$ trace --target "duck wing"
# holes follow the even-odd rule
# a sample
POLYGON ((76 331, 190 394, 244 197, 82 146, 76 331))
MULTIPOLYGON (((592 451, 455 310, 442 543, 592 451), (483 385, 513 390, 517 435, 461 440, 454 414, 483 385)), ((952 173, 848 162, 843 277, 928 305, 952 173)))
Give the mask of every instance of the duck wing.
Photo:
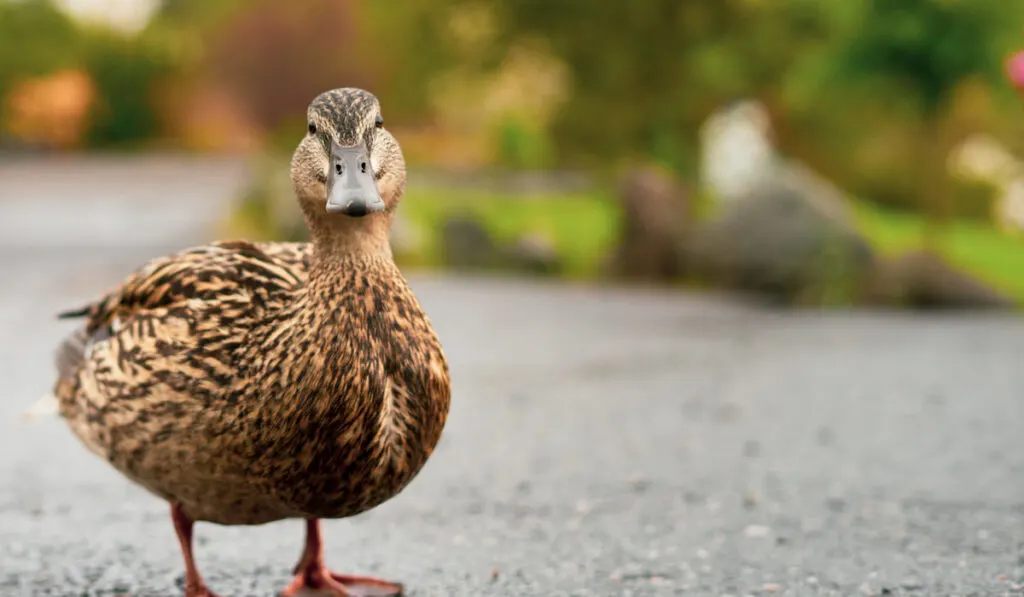
POLYGON ((286 267, 299 277, 305 278, 309 271, 313 250, 313 244, 306 242, 261 242, 254 245, 270 258, 286 267))
MULTIPOLYGON (((246 241, 219 241, 152 260, 99 300, 79 308, 58 313, 58 319, 87 318, 83 329, 69 337, 68 356, 82 351, 80 345, 84 338, 95 334, 108 335, 134 314, 183 304, 191 300, 210 301, 243 287, 261 294, 282 286, 291 287, 306 279, 311 251, 307 243, 253 243, 246 241)), ((58 353, 66 352, 63 345, 58 353)))
POLYGON ((112 459, 118 439, 131 437, 124 430, 133 425, 161 425, 171 420, 190 420, 189 412, 206 409, 219 398, 225 399, 238 375, 239 351, 251 324, 274 306, 275 299, 302 283, 306 272, 290 267, 291 261, 276 259, 251 242, 229 241, 202 246, 150 261, 95 303, 58 315, 63 318, 84 317, 84 324, 61 343, 56 356, 58 378, 54 391, 61 415, 68 419, 75 433, 95 452, 112 459))

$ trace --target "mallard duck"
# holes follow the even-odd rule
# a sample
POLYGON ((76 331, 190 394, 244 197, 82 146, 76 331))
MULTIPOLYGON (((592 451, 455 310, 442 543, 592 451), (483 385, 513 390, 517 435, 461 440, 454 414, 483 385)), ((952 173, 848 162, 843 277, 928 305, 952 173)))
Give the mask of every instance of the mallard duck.
POLYGON ((404 160, 397 140, 384 128, 378 98, 363 89, 345 88, 321 93, 308 107, 308 132, 295 150, 291 164, 292 185, 310 231, 311 243, 216 242, 153 260, 95 303, 59 316, 84 318, 84 325, 64 341, 57 352, 58 377, 54 392, 59 413, 84 445, 131 480, 170 503, 171 517, 184 555, 186 597, 214 597, 196 567, 192 551, 192 528, 196 520, 226 525, 257 525, 295 517, 306 520, 305 547, 285 596, 307 587, 337 595, 401 595, 402 585, 382 579, 334 574, 324 567, 319 519, 350 517, 395 497, 419 472, 438 443, 450 406, 449 368, 432 326, 392 259, 388 231, 407 182, 404 160))

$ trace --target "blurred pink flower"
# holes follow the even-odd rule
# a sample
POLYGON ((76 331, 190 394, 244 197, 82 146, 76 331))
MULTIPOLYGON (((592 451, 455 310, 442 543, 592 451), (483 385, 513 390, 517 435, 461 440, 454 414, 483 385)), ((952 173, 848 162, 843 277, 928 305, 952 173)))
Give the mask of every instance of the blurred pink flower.
POLYGON ((1014 86, 1024 91, 1024 49, 1011 56, 1007 62, 1006 69, 1008 77, 1014 86))

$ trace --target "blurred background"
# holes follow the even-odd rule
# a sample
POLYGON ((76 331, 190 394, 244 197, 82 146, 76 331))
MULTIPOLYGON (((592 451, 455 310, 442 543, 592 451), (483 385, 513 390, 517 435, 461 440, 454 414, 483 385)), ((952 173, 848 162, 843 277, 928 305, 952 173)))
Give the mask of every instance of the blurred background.
MULTIPOLYGON (((344 572, 367 572, 407 582, 414 595, 1010 595, 1024 590, 1024 454, 1019 447, 1024 405, 1024 210, 1024 16, 1020 0, 287 0, 0 0, 0 382, 0 593, 6 595, 181 595, 183 569, 164 506, 85 450, 59 419, 24 424, 19 415, 53 386, 52 352, 72 326, 53 315, 93 299, 150 258, 215 238, 302 239, 307 234, 289 187, 288 161, 306 130, 305 107, 330 87, 357 86, 374 91, 410 165, 409 185, 392 232, 393 251, 442 339, 455 383, 451 417, 435 456, 406 493, 363 516, 328 523, 330 561, 344 572), (1002 310, 1008 313, 920 313, 930 308, 1002 310)), ((285 584, 299 546, 300 529, 292 522, 255 528, 200 527, 200 565, 220 595, 272 595, 285 584)))
POLYGON ((270 239, 301 238, 306 231, 290 195, 286 161, 304 131, 304 110, 310 98, 329 87, 360 86, 376 92, 411 167, 409 191, 394 231, 395 252, 405 267, 489 270, 574 279, 619 280, 730 289, 794 305, 860 304, 1013 308, 1024 300, 1024 95, 1014 89, 1010 59, 1024 44, 1024 14, 1002 0, 705 0, 623 3, 583 1, 404 0, 390 4, 354 0, 0 0, 0 143, 6 162, 42 153, 102 155, 107 162, 132 155, 188 157, 194 168, 205 156, 237 167, 217 216, 218 234, 270 239))

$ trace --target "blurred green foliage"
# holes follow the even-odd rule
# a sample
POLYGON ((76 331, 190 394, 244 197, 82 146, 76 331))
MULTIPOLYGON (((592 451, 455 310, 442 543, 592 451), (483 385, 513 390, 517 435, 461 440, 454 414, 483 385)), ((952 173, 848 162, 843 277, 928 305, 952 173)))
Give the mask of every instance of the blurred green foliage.
MULTIPOLYGON (((981 186, 947 180, 943 167, 946 150, 967 133, 984 131, 1024 151, 1024 104, 1012 94, 1000 71, 1005 56, 1024 43, 1024 13, 1017 0, 695 0, 651 0, 631 3, 588 0, 405 0, 389 3, 360 0, 161 0, 151 24, 136 35, 74 23, 48 0, 0 0, 0 99, 21 80, 66 68, 84 68, 97 86, 99 98, 87 139, 89 146, 121 145, 160 136, 162 118, 152 89, 160 82, 211 81, 230 92, 271 145, 290 151, 310 95, 331 85, 369 86, 386 104, 389 127, 451 126, 438 113, 484 112, 488 121, 464 120, 461 132, 485 139, 495 163, 510 168, 586 167, 600 176, 617 174, 621 165, 640 160, 661 162, 692 181, 699 157, 698 131, 705 118, 724 102, 737 97, 756 97, 768 106, 781 150, 808 163, 854 193, 894 206, 952 215, 988 216, 991 193, 981 186), (506 66, 510 55, 523 46, 538 48, 565 66, 569 84, 549 119, 528 110, 481 109, 482 95, 439 93, 452 73, 484 81, 506 66), (965 87, 983 99, 962 102, 965 87)), ((509 84, 528 97, 535 82, 527 76, 509 84)))
MULTIPOLYGON (((1003 60, 1021 40, 1024 29, 1024 11, 1012 9, 1004 0, 851 0, 848 5, 854 8, 846 20, 837 21, 835 40, 818 59, 825 67, 826 76, 818 83, 909 106, 913 111, 903 116, 918 125, 918 142, 912 146, 911 170, 920 180, 909 188, 911 196, 888 201, 901 207, 916 207, 928 216, 928 231, 935 235, 936 226, 954 215, 989 216, 995 189, 950 180, 946 166, 948 153, 961 135, 959 131, 950 131, 943 123, 953 115, 955 94, 966 82, 980 83, 998 101, 1017 104, 1002 73, 1003 60)), ((886 196, 885 183, 876 195, 886 196)))
POLYGON ((980 76, 995 87, 1010 90, 1003 77, 1003 61, 1010 51, 1021 43, 1024 32, 1024 11, 1018 6, 1016 10, 1004 0, 852 0, 851 4, 860 5, 855 17, 840 27, 835 54, 826 56, 834 61, 835 83, 858 83, 862 80, 879 83, 896 82, 900 84, 900 92, 912 94, 924 116, 930 117, 942 110, 956 86, 968 78, 980 76))
POLYGON ((76 23, 49 0, 0 1, 0 98, 6 97, 19 82, 63 69, 83 69, 95 85, 97 97, 90 120, 87 145, 95 147, 117 146, 150 140, 159 135, 160 125, 151 96, 154 84, 175 69, 175 63, 165 48, 145 34, 131 35, 96 26, 86 26, 76 23))
POLYGON ((539 169, 550 163, 553 158, 553 151, 551 147, 551 140, 545 131, 532 126, 520 117, 514 116, 507 116, 498 123, 499 154, 498 158, 502 164, 515 169, 539 169))
POLYGON ((73 64, 81 46, 81 33, 72 21, 48 0, 23 0, 19 2, 0 1, 0 58, 0 98, 6 97, 18 80, 29 77, 40 76, 73 64))
MULTIPOLYGON (((697 159, 697 132, 703 120, 722 103, 741 96, 759 97, 772 105, 778 104, 792 77, 799 76, 805 64, 827 46, 837 26, 834 19, 849 12, 847 8, 805 0, 781 2, 754 2, 747 0, 723 0, 712 2, 684 2, 657 0, 641 3, 596 2, 569 0, 553 4, 537 0, 491 1, 500 27, 490 50, 500 57, 502 49, 522 39, 540 39, 569 66, 573 83, 571 95, 558 114, 553 131, 565 161, 593 165, 624 158, 651 157, 686 174, 693 174, 697 159)), ((471 5, 480 0, 464 0, 471 5)))
POLYGON ((943 119, 952 116, 954 95, 961 85, 973 81, 992 94, 997 115, 968 115, 976 120, 988 119, 991 133, 1013 144, 1020 132, 1006 126, 1022 113, 1001 73, 1002 61, 1015 46, 1024 43, 1024 13, 1003 0, 857 0, 829 3, 807 0, 721 0, 702 2, 651 0, 640 4, 567 0, 556 4, 537 0, 449 0, 457 8, 487 3, 500 27, 482 64, 499 65, 503 49, 525 39, 540 39, 569 66, 573 81, 571 96, 561 107, 552 129, 562 163, 591 165, 605 170, 617 161, 651 157, 691 179, 699 156, 697 132, 702 121, 723 102, 736 97, 757 97, 771 109, 781 147, 819 168, 852 190, 886 195, 892 205, 911 209, 934 204, 942 193, 957 213, 988 214, 988 201, 975 202, 977 188, 959 194, 923 182, 943 178, 946 151, 962 130, 944 136, 943 119), (857 153, 887 128, 903 136, 905 152, 893 155, 892 166, 872 169, 858 162, 857 153))
POLYGON ((99 95, 88 137, 91 146, 118 146, 150 140, 160 132, 160 120, 155 110, 152 96, 156 84, 165 76, 172 72, 174 66, 167 51, 144 36, 127 37, 108 30, 84 31, 83 49, 80 58, 82 65, 92 78, 99 95))
POLYGON ((400 123, 421 120, 430 107, 429 99, 432 86, 438 77, 458 62, 459 58, 448 28, 451 12, 445 8, 448 0, 402 0, 396 3, 382 2, 361 2, 360 24, 364 28, 366 57, 375 57, 375 63, 380 72, 380 88, 375 92, 387 102, 389 122, 400 123))

